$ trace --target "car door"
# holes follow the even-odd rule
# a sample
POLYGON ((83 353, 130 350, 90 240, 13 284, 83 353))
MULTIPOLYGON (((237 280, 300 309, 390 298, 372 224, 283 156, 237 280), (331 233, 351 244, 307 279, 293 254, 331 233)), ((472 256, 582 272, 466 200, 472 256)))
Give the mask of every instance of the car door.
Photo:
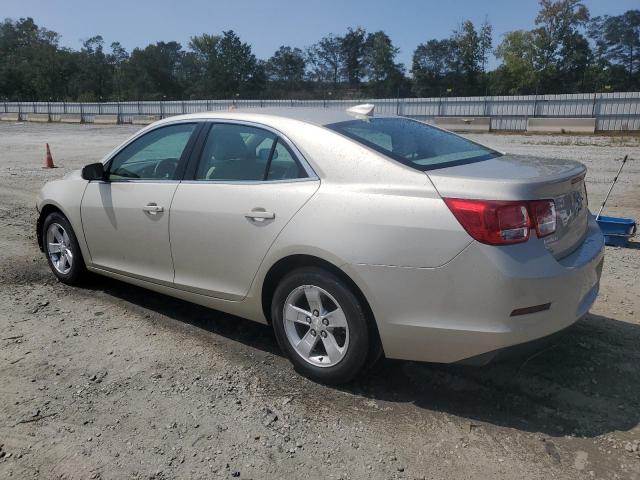
POLYGON ((160 283, 172 284, 174 274, 169 241, 169 210, 173 196, 183 172, 198 123, 178 123, 156 128, 136 138, 113 156, 106 166, 107 172, 105 181, 91 181, 85 191, 81 205, 82 224, 91 257, 92 265, 103 269, 160 283))
POLYGON ((183 182, 177 188, 171 208, 170 238, 175 271, 175 287, 223 299, 238 300, 245 296, 264 256, 285 225, 319 187, 319 180, 290 143, 273 131, 253 125, 238 123, 213 123, 203 138, 202 146, 183 182))

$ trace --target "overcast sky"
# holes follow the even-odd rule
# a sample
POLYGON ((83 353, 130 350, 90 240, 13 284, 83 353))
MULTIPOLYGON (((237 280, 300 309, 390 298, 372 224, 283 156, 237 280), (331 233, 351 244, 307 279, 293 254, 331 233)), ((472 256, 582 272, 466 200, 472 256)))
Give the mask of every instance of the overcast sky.
MULTIPOLYGON (((93 0, 1 0, 0 15, 8 18, 33 17, 36 23, 62 34, 62 45, 76 49, 80 47, 82 40, 98 34, 103 35, 106 45, 119 40, 128 51, 158 41, 176 40, 186 48, 191 35, 206 33, 214 34, 230 28, 251 45, 257 57, 266 59, 281 45, 306 47, 329 33, 342 34, 349 27, 361 26, 369 31, 384 30, 400 50, 399 60, 410 68, 412 52, 418 44, 432 38, 446 38, 463 20, 470 19, 478 26, 486 17, 494 27, 494 44, 499 43, 502 34, 511 30, 532 28, 538 8, 538 0, 406 0, 370 1, 358 0, 272 0, 268 1, 244 0, 185 0, 181 1, 161 0, 93 0)), ((640 6, 638 0, 585 0, 592 16, 606 14, 615 15, 640 6)))

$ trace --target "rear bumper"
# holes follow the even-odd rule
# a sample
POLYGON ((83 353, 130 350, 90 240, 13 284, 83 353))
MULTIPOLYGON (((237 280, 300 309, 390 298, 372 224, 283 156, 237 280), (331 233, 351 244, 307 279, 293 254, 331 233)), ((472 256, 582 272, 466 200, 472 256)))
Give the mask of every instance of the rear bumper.
POLYGON ((524 343, 504 347, 459 361, 458 364, 470 366, 483 366, 492 363, 526 358, 541 352, 559 342, 567 335, 567 331, 570 330, 570 326, 559 331, 535 340, 530 340, 524 343))
POLYGON ((390 358, 447 363, 456 362, 548 336, 566 328, 585 315, 597 297, 604 251, 603 236, 595 221, 590 219, 587 233, 580 247, 567 257, 557 261, 545 248, 542 240, 533 239, 526 243, 504 247, 493 247, 474 242, 444 266, 436 268, 413 268, 366 265, 347 265, 344 269, 357 282, 369 301, 375 316, 386 356, 390 358), (512 317, 513 311, 550 303, 549 309, 512 317))

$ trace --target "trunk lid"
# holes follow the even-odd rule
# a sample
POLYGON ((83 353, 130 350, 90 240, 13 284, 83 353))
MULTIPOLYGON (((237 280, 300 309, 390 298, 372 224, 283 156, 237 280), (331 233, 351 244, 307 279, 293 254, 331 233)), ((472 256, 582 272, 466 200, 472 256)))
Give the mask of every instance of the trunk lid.
POLYGON ((496 158, 469 164, 431 170, 426 173, 442 197, 490 200, 524 200, 551 199, 555 201, 557 220, 555 233, 543 238, 546 248, 558 259, 568 255, 580 245, 586 232, 589 217, 584 179, 587 167, 578 162, 567 160, 559 160, 528 156, 507 154, 496 158))

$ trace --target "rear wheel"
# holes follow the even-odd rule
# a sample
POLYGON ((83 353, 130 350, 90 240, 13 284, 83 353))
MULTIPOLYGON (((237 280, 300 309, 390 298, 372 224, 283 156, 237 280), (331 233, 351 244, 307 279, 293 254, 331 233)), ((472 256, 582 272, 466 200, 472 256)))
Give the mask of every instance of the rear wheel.
POLYGON ((68 284, 78 284, 85 271, 85 264, 74 232, 69 222, 63 215, 58 212, 53 212, 47 216, 43 224, 43 244, 45 253, 50 267, 55 276, 62 282, 68 284))
POLYGON ((366 316, 366 312, 358 299, 343 281, 328 271, 313 267, 298 269, 285 276, 276 289, 273 298, 271 311, 274 329, 280 346, 300 373, 312 379, 323 383, 336 384, 348 382, 361 372, 366 364, 371 341, 371 335, 366 316))

